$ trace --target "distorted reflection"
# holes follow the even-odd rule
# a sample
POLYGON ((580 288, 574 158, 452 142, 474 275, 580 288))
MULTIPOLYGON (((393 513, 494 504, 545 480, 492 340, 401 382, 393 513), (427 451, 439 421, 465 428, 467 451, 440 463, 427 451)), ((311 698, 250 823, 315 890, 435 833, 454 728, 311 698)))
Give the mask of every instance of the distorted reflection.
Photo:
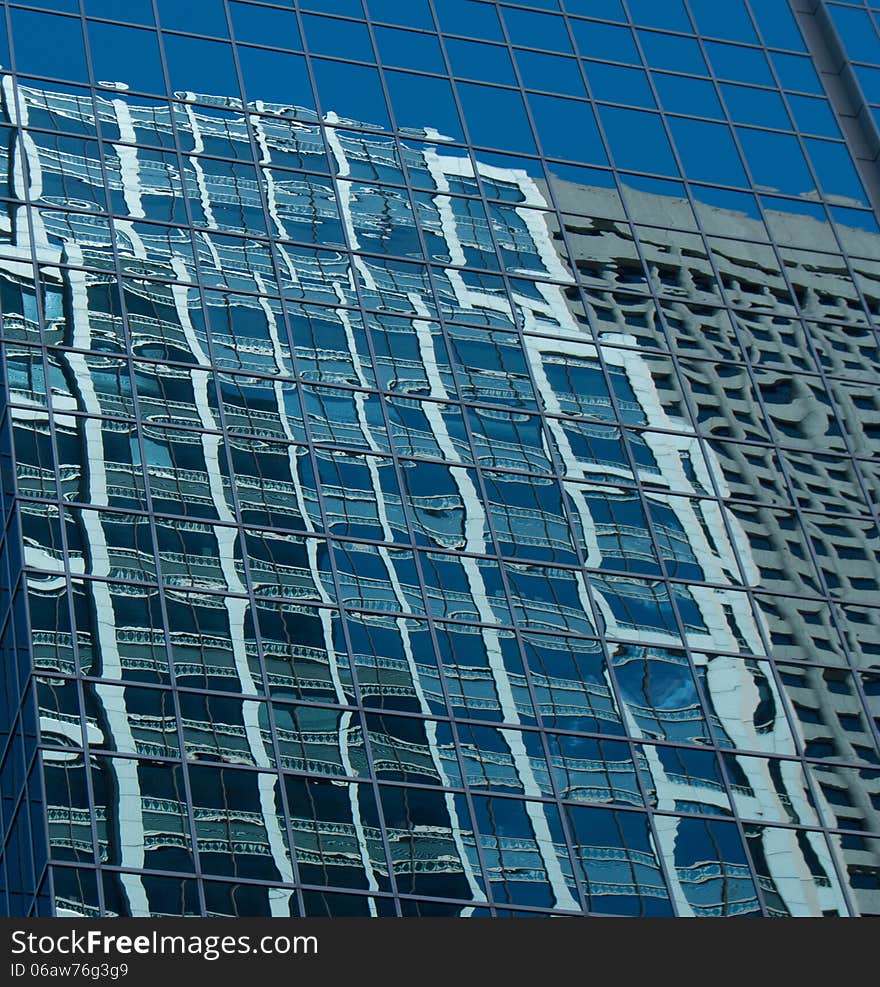
MULTIPOLYGON (((847 228, 852 265, 830 247, 831 225, 774 205, 785 250, 771 246, 762 220, 736 208, 696 202, 708 218, 700 233, 682 184, 592 185, 472 157, 447 141, 458 122, 395 137, 365 129, 378 84, 365 69, 346 117, 328 111, 326 128, 303 108, 205 97, 167 104, 22 85, 2 97, 15 137, 1 150, 14 181, 0 248, 8 443, 15 461, 24 568, 57 905, 64 914, 367 914, 541 910, 629 915, 876 914, 880 776, 875 732, 880 548, 876 524, 877 348, 870 321, 880 309, 876 235, 847 228)), ((497 89, 498 113, 473 140, 521 153, 525 110, 497 89)), ((786 144, 762 181, 780 193, 807 191, 786 144)), ((660 126, 644 109, 603 113, 608 132, 660 126)), ((774 108, 736 89, 734 119, 766 123, 774 108)), ((389 59, 404 59, 409 45, 388 28, 377 39, 389 59)), ((674 53, 649 29, 639 31, 658 66, 674 53)), ((674 174, 660 129, 649 170, 674 174)), ((506 57, 478 59, 493 82, 506 79, 506 57)), ((328 25, 308 15, 308 43, 320 52, 328 25)), ((449 55, 473 79, 473 54, 459 41, 449 55)), ((330 47, 369 43, 356 24, 330 47)), ((756 135, 745 142, 749 162, 769 160, 756 135)), ((586 69, 594 87, 619 84, 598 66, 586 69)), ((172 76, 188 79, 185 52, 174 50, 172 76)), ((465 114, 480 87, 462 83, 465 114)))

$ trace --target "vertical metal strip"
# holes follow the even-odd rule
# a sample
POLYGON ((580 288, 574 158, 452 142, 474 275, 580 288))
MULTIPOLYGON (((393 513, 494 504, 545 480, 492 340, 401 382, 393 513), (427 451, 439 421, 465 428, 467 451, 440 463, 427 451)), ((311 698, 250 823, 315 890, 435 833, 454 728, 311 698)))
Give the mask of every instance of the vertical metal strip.
POLYGON ((792 11, 821 80, 843 135, 854 159, 854 163, 874 211, 880 221, 880 131, 847 55, 845 46, 824 0, 789 0, 792 11))

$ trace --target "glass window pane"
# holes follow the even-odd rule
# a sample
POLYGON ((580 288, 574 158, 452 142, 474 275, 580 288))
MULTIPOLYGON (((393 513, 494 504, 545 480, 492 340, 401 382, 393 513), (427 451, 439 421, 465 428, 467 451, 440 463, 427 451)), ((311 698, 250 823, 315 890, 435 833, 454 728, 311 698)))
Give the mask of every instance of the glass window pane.
POLYGON ((88 32, 93 72, 96 83, 122 83, 133 89, 149 93, 165 93, 166 87, 157 38, 155 32, 92 22, 88 22, 88 32))
POLYGON ((534 142, 522 100, 518 93, 495 88, 466 83, 458 83, 457 88, 463 107, 471 139, 477 145, 515 151, 535 152, 534 142))
POLYGON ((600 110, 600 115, 608 140, 612 156, 619 167, 629 170, 638 170, 664 174, 677 174, 677 168, 659 115, 638 111, 602 106, 600 110))
POLYGON ((12 33, 16 70, 23 73, 48 76, 75 81, 86 81, 87 76, 81 20, 77 17, 71 18, 35 11, 15 9, 11 13, 12 33))

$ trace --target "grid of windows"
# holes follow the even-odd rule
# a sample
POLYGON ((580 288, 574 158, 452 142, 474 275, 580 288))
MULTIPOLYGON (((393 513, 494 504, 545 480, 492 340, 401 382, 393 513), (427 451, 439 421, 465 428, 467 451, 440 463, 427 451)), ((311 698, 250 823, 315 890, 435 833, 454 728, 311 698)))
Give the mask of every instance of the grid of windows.
MULTIPOLYGON (((877 218, 787 0, 546 0, 519 5, 471 0, 326 0, 268 3, 239 0, 49 0, 1 5, 0 282, 3 650, 7 679, 2 758, 3 908, 13 914, 141 915, 396 914, 850 915, 880 913, 878 505, 880 271, 877 218)), ((872 18, 867 4, 828 4, 872 18)))
POLYGON ((846 3, 830 0, 828 10, 833 24, 839 35, 853 70, 862 88, 866 100, 876 121, 880 124, 880 7, 865 0, 850 0, 846 3))

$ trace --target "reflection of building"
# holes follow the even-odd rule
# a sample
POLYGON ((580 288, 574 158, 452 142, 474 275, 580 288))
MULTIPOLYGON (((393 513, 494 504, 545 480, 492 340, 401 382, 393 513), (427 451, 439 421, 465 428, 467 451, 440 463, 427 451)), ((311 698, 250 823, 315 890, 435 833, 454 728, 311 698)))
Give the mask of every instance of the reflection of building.
MULTIPOLYGON (((282 107, 244 118, 230 105, 175 104, 174 115, 119 97, 88 99, 8 83, 10 202, 0 252, 6 404, 4 452, 15 468, 4 489, 11 613, 6 639, 22 765, 36 744, 26 677, 32 669, 40 715, 40 760, 15 783, 48 816, 48 848, 7 821, 10 844, 32 847, 8 907, 85 914, 490 913, 534 909, 622 914, 841 914, 876 911, 877 755, 868 710, 876 633, 877 532, 869 458, 876 439, 876 350, 851 274, 814 250, 776 253, 736 214, 725 221, 749 245, 691 232, 677 200, 639 192, 636 239, 611 193, 470 159, 456 148, 410 142, 401 165, 392 139, 293 121, 282 107)), ((877 268, 865 261, 858 282, 870 306, 877 268)))

